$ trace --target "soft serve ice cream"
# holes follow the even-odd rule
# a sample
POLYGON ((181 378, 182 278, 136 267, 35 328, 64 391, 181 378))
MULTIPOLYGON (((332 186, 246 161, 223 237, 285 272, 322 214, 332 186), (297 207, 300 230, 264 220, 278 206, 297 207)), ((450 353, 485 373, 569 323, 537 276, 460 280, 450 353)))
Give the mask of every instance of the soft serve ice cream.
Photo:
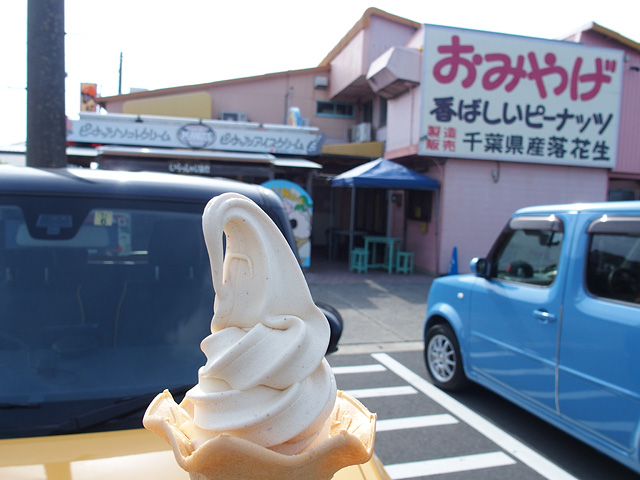
POLYGON ((314 304, 296 258, 274 223, 253 203, 238 195, 228 194, 216 198, 206 207, 203 219, 203 228, 210 258, 216 296, 210 336, 201 343, 208 360, 199 372, 199 383, 187 393, 187 408, 193 408, 193 420, 183 430, 198 442, 224 432, 284 453, 296 453, 309 445, 322 433, 319 439, 328 438, 329 430, 328 419, 335 403, 336 385, 331 369, 324 358, 329 338, 329 325, 322 312, 314 304), (225 250, 220 226, 224 226, 226 245, 225 250))
POLYGON ((159 394, 146 411, 144 421, 145 427, 159 434, 171 444, 179 464, 196 478, 279 478, 295 470, 296 478, 325 479, 346 465, 365 462, 372 456, 375 416, 358 402, 342 392, 337 392, 334 376, 324 357, 329 339, 328 321, 314 303, 295 255, 274 223, 257 205, 245 197, 231 193, 216 197, 209 202, 203 214, 203 229, 209 254, 216 297, 210 335, 200 345, 208 360, 199 370, 198 381, 179 406, 167 391, 159 394))

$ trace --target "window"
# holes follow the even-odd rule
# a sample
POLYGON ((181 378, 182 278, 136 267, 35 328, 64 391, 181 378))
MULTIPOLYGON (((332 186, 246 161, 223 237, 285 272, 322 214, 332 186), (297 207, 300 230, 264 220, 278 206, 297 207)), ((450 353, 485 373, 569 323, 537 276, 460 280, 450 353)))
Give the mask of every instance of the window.
POLYGON ((587 290, 595 296, 632 303, 640 304, 640 219, 635 220, 621 217, 608 217, 606 221, 599 219, 593 222, 589 228, 590 237, 587 261, 586 282, 587 290))
POLYGON ((552 284, 557 274, 563 238, 562 223, 555 217, 538 218, 534 217, 513 219, 503 232, 490 254, 492 265, 492 276, 501 279, 521 283, 542 286, 547 286, 552 284))
POLYGON ((334 102, 322 101, 318 101, 316 108, 316 116, 323 116, 345 118, 354 118, 355 107, 354 104, 346 103, 334 102))

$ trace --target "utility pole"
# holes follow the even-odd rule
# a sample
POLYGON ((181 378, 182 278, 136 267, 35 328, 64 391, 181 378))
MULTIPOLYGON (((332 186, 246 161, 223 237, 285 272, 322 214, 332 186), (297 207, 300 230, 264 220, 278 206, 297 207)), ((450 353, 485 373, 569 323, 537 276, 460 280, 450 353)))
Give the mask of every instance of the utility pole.
POLYGON ((35 167, 63 167, 67 166, 66 147, 65 86, 64 23, 64 0, 28 0, 27 47, 27 165, 35 167))
POLYGON ((122 80, 123 60, 123 54, 124 53, 120 52, 119 67, 118 86, 118 94, 119 96, 122 92, 122 80))

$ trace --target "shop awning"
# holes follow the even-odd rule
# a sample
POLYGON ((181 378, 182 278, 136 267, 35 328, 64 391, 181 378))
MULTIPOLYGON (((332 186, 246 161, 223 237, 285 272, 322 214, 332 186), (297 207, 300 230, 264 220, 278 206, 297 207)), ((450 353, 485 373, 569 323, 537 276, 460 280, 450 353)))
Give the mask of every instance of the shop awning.
POLYGON ((395 162, 382 158, 369 162, 358 166, 333 178, 331 182, 332 187, 367 187, 397 189, 438 190, 438 181, 414 171, 395 162))
POLYGON ((270 162, 275 166, 291 168, 300 168, 319 169, 323 168, 321 164, 306 159, 298 158, 276 158, 270 162))
POLYGON ((203 150, 181 149, 175 149, 144 147, 112 146, 101 146, 95 149, 97 155, 160 158, 201 161, 215 161, 270 164, 277 167, 294 168, 321 169, 322 165, 312 161, 302 158, 282 158, 266 153, 234 152, 203 150))
POLYGON ((213 151, 209 150, 197 150, 172 148, 136 147, 105 145, 97 148, 98 154, 102 155, 117 156, 140 157, 165 158, 190 160, 232 161, 269 164, 277 158, 270 154, 262 153, 213 151))

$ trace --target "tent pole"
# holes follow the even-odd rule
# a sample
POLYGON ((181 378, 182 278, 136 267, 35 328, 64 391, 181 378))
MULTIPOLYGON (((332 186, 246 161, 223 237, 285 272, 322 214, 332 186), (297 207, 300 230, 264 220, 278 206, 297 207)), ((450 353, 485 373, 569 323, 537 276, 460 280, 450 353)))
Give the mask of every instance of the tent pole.
POLYGON ((351 252, 353 249, 353 243, 354 239, 353 239, 355 223, 355 186, 352 186, 351 191, 351 209, 350 220, 349 243, 349 248, 348 252, 349 264, 349 271, 351 271, 351 252))
POLYGON ((392 221, 392 204, 391 200, 392 196, 392 192, 391 189, 387 189, 386 193, 387 207, 387 216, 386 235, 387 237, 391 237, 392 221))
POLYGON ((329 223, 330 223, 327 241, 328 247, 328 252, 327 252, 329 260, 333 260, 333 252, 334 230, 334 205, 335 197, 334 193, 333 188, 330 188, 329 223))

